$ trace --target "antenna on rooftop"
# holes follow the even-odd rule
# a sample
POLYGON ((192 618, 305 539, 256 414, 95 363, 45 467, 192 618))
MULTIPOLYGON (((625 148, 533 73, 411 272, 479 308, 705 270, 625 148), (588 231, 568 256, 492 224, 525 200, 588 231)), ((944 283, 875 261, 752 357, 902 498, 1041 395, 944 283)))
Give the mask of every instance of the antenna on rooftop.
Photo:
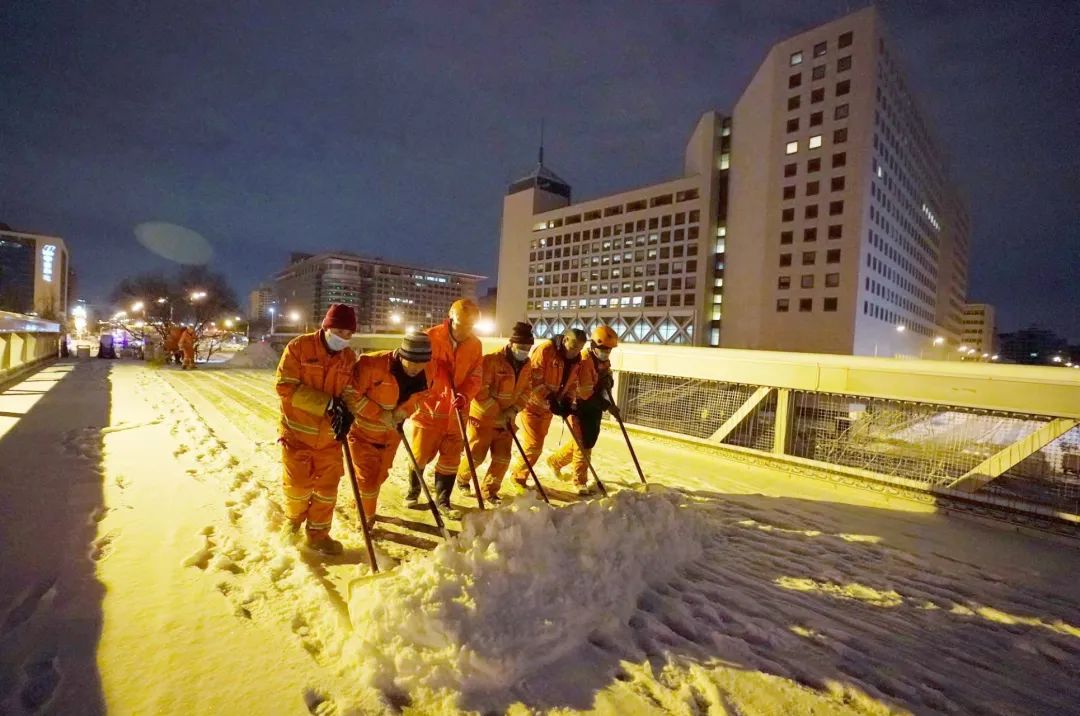
POLYGON ((540 138, 538 159, 540 165, 543 165, 544 157, 544 120, 542 117, 540 127, 540 138))

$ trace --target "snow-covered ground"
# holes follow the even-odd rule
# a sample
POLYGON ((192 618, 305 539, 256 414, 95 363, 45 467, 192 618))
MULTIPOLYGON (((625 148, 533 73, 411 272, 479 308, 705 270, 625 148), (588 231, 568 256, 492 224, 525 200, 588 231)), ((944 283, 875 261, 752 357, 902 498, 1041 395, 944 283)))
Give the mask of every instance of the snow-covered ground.
MULTIPOLYGON (((754 466, 661 440, 636 438, 636 447, 654 487, 642 492, 619 433, 606 430, 595 452, 597 468, 615 495, 581 503, 544 470, 556 508, 530 495, 450 525, 456 536, 444 544, 428 512, 403 509, 404 457, 400 455, 382 497, 377 538, 382 576, 370 578, 349 486, 343 482, 334 534, 347 545, 344 556, 325 559, 302 549, 282 525, 275 437, 276 405, 270 371, 242 369, 155 370, 136 363, 93 361, 53 365, 0 395, 0 714, 268 714, 592 712, 610 714, 982 713, 1080 714, 1075 675, 1080 672, 1080 555, 1075 544, 936 513, 927 505, 754 466)), ((566 437, 553 429, 550 448, 566 437)))

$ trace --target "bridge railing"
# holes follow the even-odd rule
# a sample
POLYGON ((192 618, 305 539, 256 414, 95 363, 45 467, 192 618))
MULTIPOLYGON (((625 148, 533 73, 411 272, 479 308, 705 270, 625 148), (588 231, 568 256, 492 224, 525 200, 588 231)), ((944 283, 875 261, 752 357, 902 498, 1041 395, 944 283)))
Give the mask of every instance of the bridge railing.
POLYGON ((58 355, 60 328, 58 323, 20 314, 0 311, 0 381, 4 381, 42 362, 58 355))

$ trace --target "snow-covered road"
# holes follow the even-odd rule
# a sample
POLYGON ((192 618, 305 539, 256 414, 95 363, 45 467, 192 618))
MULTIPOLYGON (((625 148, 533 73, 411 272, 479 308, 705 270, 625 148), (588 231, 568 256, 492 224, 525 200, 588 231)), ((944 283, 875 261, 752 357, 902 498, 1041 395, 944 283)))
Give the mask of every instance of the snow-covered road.
POLYGON ((183 373, 128 363, 55 364, 0 395, 0 713, 228 714, 530 712, 737 714, 853 713, 1080 714, 1075 674, 1080 672, 1080 554, 1077 545, 938 514, 930 506, 818 480, 801 479, 661 440, 641 438, 635 443, 655 490, 630 490, 637 478, 618 432, 605 431, 596 451, 596 467, 618 494, 609 500, 580 503, 544 472, 560 507, 551 509, 529 496, 482 515, 471 513, 444 545, 427 512, 402 509, 405 458, 400 455, 380 502, 379 551, 391 574, 349 586, 367 568, 349 489, 341 489, 335 535, 347 545, 345 555, 326 560, 301 549, 281 523, 275 438, 276 404, 269 370, 215 369, 183 373))

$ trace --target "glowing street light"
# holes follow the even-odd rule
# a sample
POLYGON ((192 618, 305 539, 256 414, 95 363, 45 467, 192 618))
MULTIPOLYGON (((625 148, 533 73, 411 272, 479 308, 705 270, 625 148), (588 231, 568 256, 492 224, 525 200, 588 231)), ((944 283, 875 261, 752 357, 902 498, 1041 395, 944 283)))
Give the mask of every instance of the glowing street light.
POLYGON ((141 301, 137 301, 132 305, 131 310, 134 312, 138 312, 143 311, 144 307, 144 303, 141 301))
POLYGON ((414 325, 410 325, 406 326, 405 332, 409 334, 414 333, 417 331, 417 327, 414 325))
POLYGON ((274 332, 274 324, 276 311, 276 307, 270 306, 269 311, 271 322, 270 333, 273 334, 274 332))
POLYGON ((233 319, 226 319, 224 322, 225 327, 230 329, 233 327, 234 323, 233 319))
POLYGON ((474 329, 477 334, 482 335, 492 335, 495 330, 495 325, 493 321, 489 319, 481 319, 475 324, 474 329))
POLYGON ((995 354, 991 356, 991 360, 994 361, 1000 360, 999 359, 999 355, 995 354))
POLYGON ((934 346, 939 346, 944 344, 945 342, 945 338, 941 336, 936 336, 933 342, 934 346))
POLYGON ((288 314, 289 320, 293 323, 298 323, 300 319, 300 316, 299 312, 294 310, 288 314))
POLYGON ((896 330, 898 333, 902 333, 906 330, 906 326, 902 324, 898 324, 896 327, 896 330))
POLYGON ((1061 363, 1063 359, 1061 358, 1063 357, 1057 355, 1052 357, 1052 362, 1057 363, 1061 363))
POLYGON ((401 324, 403 319, 400 313, 395 312, 390 315, 390 322, 396 325, 401 324))
POLYGON ((190 298, 192 302, 199 301, 207 296, 207 291, 197 291, 190 294, 190 298))

